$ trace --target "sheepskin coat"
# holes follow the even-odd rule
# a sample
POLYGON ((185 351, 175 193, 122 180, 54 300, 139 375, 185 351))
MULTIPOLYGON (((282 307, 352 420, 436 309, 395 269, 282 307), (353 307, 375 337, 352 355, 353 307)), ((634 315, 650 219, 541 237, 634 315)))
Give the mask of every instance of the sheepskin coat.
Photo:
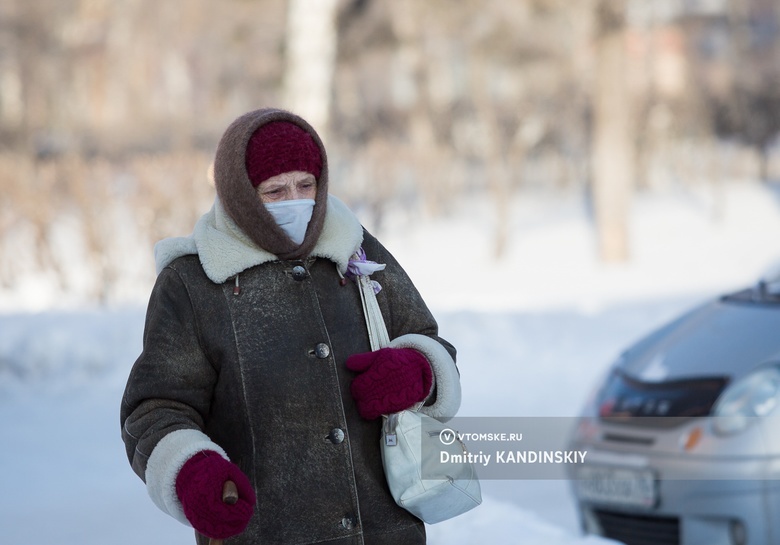
MULTIPOLYGON (((371 350, 356 283, 341 281, 351 255, 362 245, 369 259, 388 265, 371 277, 383 286, 377 297, 394 347, 413 347, 425 355, 434 370, 435 392, 423 411, 442 420, 454 415, 460 403, 460 388, 453 347, 438 336, 437 324, 406 273, 388 251, 364 229, 343 203, 328 196, 322 229, 308 257, 286 261, 256 245, 232 219, 219 202, 197 223, 192 236, 164 240, 155 247, 159 274, 149 302, 142 353, 131 370, 121 408, 122 435, 132 467, 144 481, 156 506, 188 525, 175 491, 175 478, 187 458, 204 449, 215 450, 238 465, 252 481, 259 501, 246 532, 227 541, 231 544, 425 544, 424 524, 394 503, 386 485, 379 449, 381 420, 367 421, 359 416, 349 390, 353 374, 343 366, 347 356, 371 350)), ((205 545, 208 540, 198 535, 198 543, 205 545)))

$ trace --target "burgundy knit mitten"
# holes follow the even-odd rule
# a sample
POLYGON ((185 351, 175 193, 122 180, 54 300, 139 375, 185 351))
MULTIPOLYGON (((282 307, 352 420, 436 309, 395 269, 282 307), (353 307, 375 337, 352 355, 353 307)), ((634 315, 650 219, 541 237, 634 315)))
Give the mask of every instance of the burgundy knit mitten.
POLYGON ((176 493, 182 505, 185 516, 198 532, 210 538, 219 539, 226 539, 242 532, 246 527, 253 513, 256 498, 254 490, 248 478, 236 465, 228 461, 215 451, 203 451, 194 455, 183 465, 176 478, 176 493), (224 483, 229 480, 233 481, 238 491, 238 501, 232 505, 225 503, 222 498, 224 483))
POLYGON ((425 399, 429 393, 432 385, 432 370, 426 358, 418 351, 408 348, 383 348, 378 351, 353 355, 346 360, 346 368, 361 373, 352 380, 351 393, 357 404, 359 414, 365 419, 372 420, 382 415, 404 410, 425 399))

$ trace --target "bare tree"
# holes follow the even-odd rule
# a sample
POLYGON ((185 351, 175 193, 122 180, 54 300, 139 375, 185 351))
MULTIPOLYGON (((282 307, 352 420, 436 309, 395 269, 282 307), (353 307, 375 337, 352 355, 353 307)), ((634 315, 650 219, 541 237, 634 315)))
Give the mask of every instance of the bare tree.
POLYGON ((328 128, 333 76, 335 68, 337 35, 336 28, 337 0, 289 0, 287 18, 286 62, 283 87, 285 105, 309 121, 325 139, 328 128))
POLYGON ((625 76, 625 0, 598 0, 596 4, 596 76, 594 84, 593 169, 592 190, 596 220, 600 255, 603 260, 609 262, 627 261, 629 254, 628 227, 628 211, 634 176, 634 132, 632 112, 625 76))

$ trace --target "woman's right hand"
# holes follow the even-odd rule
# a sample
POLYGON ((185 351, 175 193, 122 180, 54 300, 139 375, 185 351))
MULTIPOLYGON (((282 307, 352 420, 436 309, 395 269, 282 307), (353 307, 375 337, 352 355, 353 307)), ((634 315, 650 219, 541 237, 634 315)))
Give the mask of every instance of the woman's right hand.
POLYGON ((253 513, 256 502, 255 492, 247 476, 234 464, 213 451, 203 451, 194 455, 183 466, 176 477, 176 491, 185 515, 195 530, 207 537, 217 539, 226 539, 244 531, 253 513), (223 501, 223 486, 228 481, 233 481, 238 491, 238 499, 233 505, 223 501))

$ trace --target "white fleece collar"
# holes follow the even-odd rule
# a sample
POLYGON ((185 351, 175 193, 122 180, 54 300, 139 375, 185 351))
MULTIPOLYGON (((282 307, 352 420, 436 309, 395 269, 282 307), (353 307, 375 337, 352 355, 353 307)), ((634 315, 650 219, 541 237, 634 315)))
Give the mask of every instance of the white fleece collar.
MULTIPOLYGON (((192 234, 186 237, 174 237, 161 240, 154 247, 157 274, 175 259, 182 256, 197 254, 208 278, 214 282, 220 284, 248 268, 278 259, 275 255, 255 245, 232 220, 227 214, 217 197, 212 208, 198 220, 192 234)), ((333 261, 342 273, 346 271, 349 259, 359 247, 363 239, 363 230, 359 221, 344 203, 331 195, 328 199, 328 204, 323 229, 311 255, 333 261)))

